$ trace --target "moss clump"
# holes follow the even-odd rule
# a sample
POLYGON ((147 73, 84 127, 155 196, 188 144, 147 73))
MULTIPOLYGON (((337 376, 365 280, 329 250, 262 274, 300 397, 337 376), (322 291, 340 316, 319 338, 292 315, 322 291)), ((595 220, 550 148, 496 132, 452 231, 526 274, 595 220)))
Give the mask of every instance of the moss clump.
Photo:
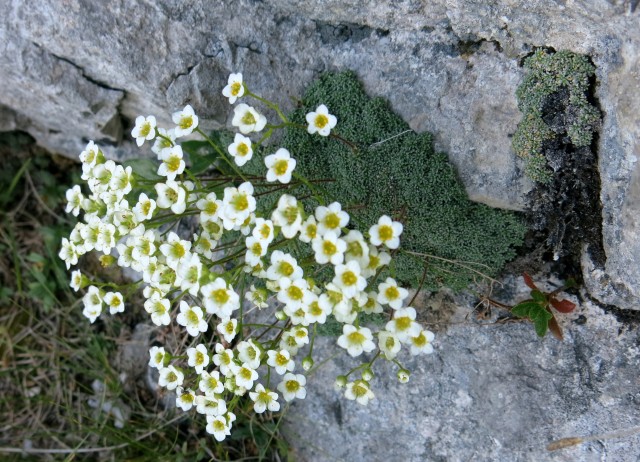
MULTIPOLYGON (((404 121, 392 112, 384 100, 367 96, 353 72, 325 74, 312 84, 305 94, 300 107, 289 116, 292 122, 306 127, 305 114, 324 103, 339 120, 335 132, 354 146, 335 138, 307 134, 305 130, 297 127, 288 129, 281 143, 297 158, 297 172, 312 180, 328 179, 332 182, 317 183, 314 194, 320 194, 327 203, 338 200, 351 215, 351 224, 365 232, 383 215, 390 215, 404 223, 401 248, 406 251, 430 255, 425 273, 425 258, 401 252, 394 259, 394 266, 388 271, 403 283, 417 287, 425 274, 425 287, 431 289, 446 286, 456 289, 464 288, 480 272, 493 276, 514 254, 514 246, 521 244, 524 228, 519 219, 511 213, 470 202, 445 154, 434 151, 430 133, 413 133, 404 121)), ((310 190, 294 192, 299 197, 308 196, 304 203, 306 211, 311 214, 317 204, 310 190)))
POLYGON ((587 57, 567 51, 553 53, 541 49, 525 60, 524 67, 529 71, 516 93, 519 108, 524 114, 514 136, 513 145, 516 154, 527 161, 527 174, 536 181, 547 183, 551 180, 552 170, 557 171, 561 163, 552 152, 559 144, 572 145, 577 148, 591 146, 594 132, 598 129, 600 121, 600 112, 588 99, 591 78, 596 70, 587 57))

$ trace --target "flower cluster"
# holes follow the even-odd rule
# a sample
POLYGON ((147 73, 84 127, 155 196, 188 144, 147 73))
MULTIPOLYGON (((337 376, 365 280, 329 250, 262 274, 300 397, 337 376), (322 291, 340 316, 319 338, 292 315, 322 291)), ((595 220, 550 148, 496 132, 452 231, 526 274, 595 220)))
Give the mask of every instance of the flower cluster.
MULTIPOLYGON (((149 140, 157 157, 160 182, 144 179, 132 169, 106 159, 99 147, 91 141, 80 155, 87 194, 77 185, 67 192, 67 212, 83 217, 63 243, 59 254, 69 269, 85 253, 97 250, 104 265, 113 264, 140 272, 140 281, 121 288, 114 283, 93 281, 78 270, 72 273, 71 287, 77 291, 85 288, 83 313, 93 324, 107 308, 112 315, 125 311, 125 295, 143 286, 144 306, 155 326, 166 326, 174 322, 183 328, 188 339, 186 351, 167 351, 161 346, 151 347, 149 365, 159 371, 159 385, 175 392, 177 407, 206 415, 206 430, 220 442, 229 435, 235 418, 236 396, 248 396, 256 413, 279 411, 282 403, 306 397, 306 371, 311 370, 315 327, 331 317, 344 325, 336 344, 353 357, 376 353, 338 381, 348 398, 365 404, 374 397, 370 384, 374 361, 380 356, 401 365, 396 358, 404 345, 412 355, 432 352, 433 334, 416 322, 416 310, 408 304, 408 292, 391 277, 378 278, 397 250, 404 226, 389 216, 383 216, 364 234, 350 226, 350 215, 337 200, 307 212, 295 194, 291 181, 297 161, 283 147, 264 157, 265 172, 263 186, 275 181, 289 188, 266 216, 258 213, 254 182, 245 181, 238 169, 262 149, 261 142, 254 143, 248 135, 267 128, 267 118, 256 109, 242 102, 235 107, 232 123, 240 131, 225 151, 198 129, 199 121, 191 105, 173 114, 174 128, 157 128, 155 116, 138 117, 131 133, 139 147, 149 140), (218 155, 238 172, 238 177, 215 191, 207 182, 189 174, 179 139, 197 131, 215 148, 218 155), (243 315, 243 302, 264 310, 272 301, 279 306, 274 324, 248 324, 243 315), (383 329, 376 332, 360 324, 361 313, 381 313, 386 310, 390 317, 383 329), (191 215, 200 217, 196 234, 186 235, 173 228, 176 221, 191 215), (329 265, 333 279, 321 285, 314 280, 315 269, 329 265), (311 258, 298 262, 292 249, 307 245, 311 258), (362 377, 349 382, 348 376, 361 369, 362 377)), ((307 115, 308 133, 328 137, 338 121, 323 104, 307 115)), ((232 105, 239 98, 254 97, 239 74, 232 74, 223 92, 232 105)), ((400 365, 399 380, 406 381, 409 373, 400 365)), ((278 109, 283 124, 290 124, 278 109)))

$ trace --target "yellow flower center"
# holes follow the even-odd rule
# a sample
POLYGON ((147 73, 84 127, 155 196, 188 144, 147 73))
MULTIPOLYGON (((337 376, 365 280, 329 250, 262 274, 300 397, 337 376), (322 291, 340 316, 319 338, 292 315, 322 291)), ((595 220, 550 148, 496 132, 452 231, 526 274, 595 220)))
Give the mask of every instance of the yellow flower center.
POLYGON ((261 255, 262 251, 262 247, 260 243, 259 242, 255 242, 251 248, 251 252, 256 255, 261 255))
POLYGON ((249 202, 247 196, 244 194, 236 194, 232 200, 231 203, 237 211, 242 211, 246 210, 249 206, 249 202))
POLYGON ((189 403, 193 403, 194 401, 194 396, 190 393, 186 393, 182 395, 181 395, 180 399, 184 402, 189 403))
POLYGON ((224 432, 226 429, 226 427, 224 423, 220 420, 214 420, 213 423, 214 430, 217 432, 224 432))
POLYGON ((322 314, 323 311, 322 310, 317 301, 315 301, 310 304, 309 309, 310 314, 314 316, 318 316, 322 314))
POLYGON ((234 333, 235 329, 235 328, 232 322, 228 322, 225 326, 225 331, 227 334, 231 334, 234 333))
POLYGON ((279 265, 279 273, 287 277, 291 276, 292 275, 294 271, 294 267, 289 263, 285 261, 281 261, 279 265))
POLYGON ((359 257, 363 256, 363 251, 362 247, 359 242, 355 241, 353 241, 348 244, 347 249, 347 253, 354 256, 359 257))
POLYGON ((169 170, 170 171, 174 172, 178 170, 180 168, 180 164, 181 160, 178 156, 170 156, 165 162, 169 170))
POLYGON ((222 288, 215 290, 211 292, 211 296, 216 303, 220 305, 224 305, 229 299, 230 298, 227 290, 222 288))
POLYGON ((172 247, 172 256, 178 259, 182 258, 185 255, 186 251, 183 245, 179 242, 175 242, 172 247))
POLYGON ((178 199, 178 192, 172 189, 167 189, 165 193, 168 199, 171 203, 176 203, 178 199))
POLYGON ((299 209, 295 206, 291 206, 289 207, 288 207, 284 210, 283 215, 289 225, 293 224, 296 220, 298 217, 299 213, 299 209))
POLYGON ((316 126, 317 127, 321 129, 325 127, 329 122, 329 120, 327 116, 323 114, 318 114, 316 117, 314 122, 316 126))
POLYGON ((180 120, 179 127, 182 129, 186 129, 190 128, 193 124, 193 120, 192 116, 183 116, 180 120))
POLYGON ((400 294, 398 289, 394 286, 389 286, 385 291, 385 295, 388 300, 395 300, 395 299, 399 298, 400 294))
POLYGON ((288 364, 289 360, 286 356, 280 353, 279 352, 276 356, 275 361, 278 366, 285 366, 288 364))
POLYGON ((279 160, 275 162, 274 166, 274 170, 277 175, 280 176, 284 175, 287 171, 288 167, 288 161, 286 160, 279 160))
POLYGON ((249 152, 249 147, 244 143, 240 143, 237 147, 237 154, 242 157, 246 156, 249 152))
POLYGON ((149 122, 145 122, 141 127, 140 132, 140 136, 146 138, 149 134, 151 130, 151 125, 149 122))
POLYGON ((368 392, 369 391, 365 384, 364 384, 360 382, 356 382, 353 387, 352 390, 354 394, 356 397, 360 397, 365 396, 368 392))
POLYGON ((393 235, 393 230, 391 226, 387 225, 383 225, 379 227, 378 232, 380 240, 384 242, 389 240, 392 239, 393 235))
POLYGON ((177 381, 177 375, 173 372, 169 372, 167 375, 167 381, 169 382, 173 382, 177 381))
POLYGON ((246 380, 251 380, 252 376, 252 371, 248 369, 243 367, 244 368, 241 368, 238 375, 243 379, 246 380))
POLYGON ((121 300, 120 298, 116 296, 117 297, 113 297, 111 304, 111 306, 116 307, 120 306, 121 304, 121 300))
POLYGON ((398 330, 402 331, 406 330, 410 327, 411 323, 412 320, 408 317, 404 316, 406 317, 401 317, 395 320, 395 323, 398 330))
POLYGON ((198 365, 203 364, 205 359, 203 353, 199 351, 196 351, 195 358, 195 363, 198 365))
POLYGON ((295 393, 300 389, 300 385, 298 381, 294 380, 288 380, 286 383, 286 387, 287 391, 291 393, 295 393))
POLYGON ((330 241, 325 240, 323 243, 322 249, 324 254, 329 256, 333 255, 337 252, 337 248, 335 244, 334 244, 330 241))
POLYGON ((199 323, 199 318, 197 314, 197 313, 190 309, 186 315, 187 319, 188 320, 190 324, 195 324, 199 323))
POLYGON ((145 216, 149 215, 149 213, 151 209, 151 203, 150 201, 146 201, 141 205, 141 209, 143 213, 145 216))
POLYGON ((385 342, 385 346, 387 350, 392 350, 396 343, 394 337, 389 336, 386 340, 385 342))
POLYGON ((289 296, 292 300, 301 300, 303 297, 303 291, 298 287, 294 285, 292 285, 288 288, 287 292, 289 296))
POLYGON ((366 339, 366 338, 363 334, 358 331, 354 331, 347 336, 347 339, 351 345, 352 344, 361 345, 366 339))
POLYGON ((413 338, 412 341, 413 344, 419 347, 425 346, 428 342, 426 336, 425 337, 424 333, 420 333, 420 335, 416 337, 413 338))
POLYGON ((324 222, 325 220, 325 226, 330 229, 335 229, 339 227, 340 225, 340 219, 337 214, 333 213, 326 215, 324 222))
POLYGON ((213 215, 217 212, 218 206, 214 201, 207 201, 204 208, 205 213, 210 214, 208 215, 213 215))
POLYGON ((259 233, 263 239, 267 239, 270 235, 271 233, 271 229, 268 225, 264 224, 260 229, 259 233))
POLYGON ((241 120, 241 122, 245 125, 254 125, 256 124, 256 120, 253 114, 249 111, 246 111, 241 120))
POLYGON ((347 286, 351 286, 357 283, 357 276, 351 271, 347 271, 343 273, 341 278, 344 285, 347 286))
POLYGON ((231 93, 233 96, 237 96, 241 90, 242 89, 242 85, 240 82, 236 82, 231 85, 231 93))

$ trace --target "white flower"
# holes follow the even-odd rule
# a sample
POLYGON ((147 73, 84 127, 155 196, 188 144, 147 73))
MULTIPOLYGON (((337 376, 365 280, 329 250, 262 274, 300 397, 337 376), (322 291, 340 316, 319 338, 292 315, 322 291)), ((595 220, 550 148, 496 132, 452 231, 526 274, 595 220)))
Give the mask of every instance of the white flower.
POLYGON ((401 348, 401 344, 399 340, 393 333, 386 331, 379 331, 378 334, 378 344, 380 349, 388 360, 394 359, 401 348))
POLYGON ((329 231, 335 231, 338 236, 341 234, 342 230, 349 222, 349 215, 341 209, 341 203, 335 202, 327 206, 320 206, 315 209, 315 214, 318 224, 318 234, 322 235, 329 231))
POLYGON ((157 128, 159 135, 156 139, 151 149, 158 157, 163 149, 171 148, 175 144, 176 138, 174 129, 167 130, 163 128, 157 128))
POLYGON ((403 230, 403 225, 399 222, 394 221, 386 214, 379 218, 378 223, 370 228, 369 232, 371 244, 378 246, 383 244, 390 249, 395 249, 399 247, 399 237, 403 230))
MULTIPOLYGON (((93 141, 89 141, 89 142, 85 148, 85 150, 80 153, 79 158, 83 164, 83 174, 86 166, 87 170, 95 166, 100 156, 100 149, 93 141)), ((82 179, 86 180, 87 179, 84 174, 82 179)))
POLYGON ((216 366, 218 366, 221 373, 226 376, 230 375, 231 370, 230 367, 233 363, 234 354, 232 349, 225 349, 222 344, 218 343, 215 347, 216 352, 213 356, 213 361, 216 366))
POLYGON ((271 255, 271 265, 267 268, 266 277, 273 281, 279 281, 283 278, 287 278, 293 281, 303 277, 303 270, 297 264, 296 259, 289 254, 286 254, 279 250, 275 250, 271 255))
POLYGON ((151 219, 156 208, 156 201, 148 197, 145 193, 141 193, 137 202, 133 209, 133 212, 136 219, 139 223, 140 222, 151 219))
POLYGON ((215 192, 207 193, 207 196, 198 200, 196 205, 201 212, 200 217, 201 222, 208 222, 217 220, 219 216, 219 213, 222 207, 222 201, 218 200, 215 192))
POLYGON ((171 320, 169 315, 170 307, 170 303, 168 299, 155 297, 152 297, 145 301, 144 306, 145 311, 151 315, 151 319, 154 324, 158 326, 169 325, 171 320))
POLYGON ((90 323, 94 323, 97 318, 102 312, 102 303, 103 305, 102 295, 97 287, 91 285, 83 298, 84 307, 83 311, 83 315, 89 319, 90 323))
POLYGON ((265 127, 267 120, 265 116, 257 112, 254 108, 242 103, 234 108, 234 116, 232 120, 232 125, 238 127, 242 134, 247 134, 251 132, 260 132, 265 127))
POLYGON ((289 277, 284 277, 279 280, 280 289, 277 295, 277 299, 287 307, 289 311, 294 311, 301 307, 304 301, 305 294, 308 292, 308 284, 306 280, 301 278, 292 281, 289 277))
POLYGON ((253 339, 248 340, 240 342, 237 346, 238 355, 238 359, 242 362, 247 364, 254 369, 256 369, 260 366, 261 354, 261 350, 259 346, 255 343, 253 339))
POLYGON ((406 307, 395 311, 392 320, 387 323, 385 327, 386 330, 395 334, 401 342, 408 343, 412 337, 418 336, 421 332, 421 326, 415 321, 416 317, 416 312, 414 308, 410 307, 406 307))
POLYGON ((352 325, 343 325, 343 334, 338 339, 337 344, 348 351, 349 355, 356 357, 360 355, 364 352, 369 352, 376 348, 372 340, 373 338, 371 331, 365 327, 358 328, 352 325))
POLYGON ((345 397, 350 400, 356 400, 360 404, 367 405, 369 401, 375 397, 372 391, 370 390, 368 382, 364 380, 358 380, 346 384, 345 397))
POLYGON ((318 236, 318 230, 317 223, 314 216, 310 214, 301 227, 300 234, 299 238, 302 242, 309 243, 318 236))
POLYGON ((325 309, 325 305, 320 303, 319 298, 316 294, 309 293, 308 298, 305 299, 305 303, 307 304, 306 315, 306 322, 311 323, 315 323, 324 324, 326 321, 327 315, 331 313, 330 308, 329 310, 325 309))
POLYGON ((374 246, 370 244, 369 249, 368 264, 364 267, 362 267, 362 273, 365 278, 368 278, 376 274, 377 270, 381 267, 389 264, 391 260, 391 256, 386 252, 380 251, 374 246))
POLYGON ((378 292, 377 301, 382 304, 386 304, 396 310, 401 308, 403 303, 404 299, 408 297, 408 290, 405 289, 398 286, 397 282, 392 278, 388 277, 385 282, 378 285, 378 292))
POLYGON ((238 166, 242 166, 246 164, 252 158, 253 152, 251 139, 240 134, 236 134, 234 138, 234 142, 228 146, 228 151, 233 158, 235 162, 238 166))
POLYGON ((193 108, 188 104, 182 111, 178 111, 172 114, 172 118, 173 122, 178 125, 174 130, 175 137, 177 138, 185 136, 191 134, 198 125, 198 118, 195 114, 193 108))
POLYGON ((247 249, 245 256, 245 263, 251 267, 261 264, 262 261, 261 258, 266 255, 268 249, 268 245, 263 241, 257 239, 253 236, 248 236, 245 241, 247 249))
POLYGON ((173 365, 169 365, 169 366, 160 370, 158 385, 165 387, 169 390, 173 390, 182 385, 184 378, 184 374, 180 370, 176 369, 173 365))
POLYGON ((223 337, 226 342, 229 343, 235 338, 237 329, 237 320, 232 318, 224 318, 217 325, 216 329, 223 337))
POLYGON ((222 209, 220 212, 220 216, 223 221, 224 229, 231 230, 242 225, 256 209, 256 201, 253 195, 254 190, 253 185, 249 182, 244 182, 238 188, 232 187, 225 188, 222 203, 222 209))
POLYGON ((283 236, 288 239, 292 239, 301 228, 302 222, 302 215, 296 198, 290 195, 284 194, 280 197, 276 210, 275 209, 272 214, 271 219, 276 226, 280 226, 283 236))
POLYGON ((306 397, 306 391, 305 387, 306 383, 306 378, 300 374, 287 373, 277 387, 278 391, 280 391, 285 401, 289 402, 296 398, 303 399, 306 397))
POLYGON ((208 328, 208 324, 203 318, 203 313, 201 308, 196 306, 190 308, 185 301, 180 301, 180 312, 177 316, 176 320, 179 325, 186 327, 188 334, 195 337, 202 332, 206 332, 208 328))
POLYGON ((280 148, 273 154, 266 156, 264 160, 265 164, 268 169, 266 177, 266 180, 270 182, 278 181, 281 183, 286 184, 290 182, 293 170, 295 169, 296 164, 296 160, 291 157, 289 151, 284 148, 280 148))
POLYGON ((316 112, 311 112, 306 115, 306 119, 308 124, 307 130, 309 134, 317 133, 323 136, 327 136, 330 134, 330 130, 336 126, 337 122, 337 118, 329 113, 327 107, 323 104, 316 108, 316 112))
POLYGON ((166 176, 168 180, 175 180, 176 176, 184 172, 186 165, 183 159, 183 153, 181 145, 175 145, 172 147, 163 149, 157 157, 162 161, 158 169, 157 174, 161 176, 166 176))
POLYGON ((155 138, 156 118, 151 115, 147 117, 142 116, 138 116, 135 121, 135 125, 131 133, 132 137, 136 139, 136 143, 138 147, 142 146, 145 140, 151 140, 155 138))
POLYGON ((433 353, 433 347, 431 343, 434 338, 434 334, 430 331, 426 330, 422 330, 417 336, 411 337, 408 343, 412 346, 410 350, 412 355, 425 354, 429 354, 433 353))
POLYGON ((176 284, 178 284, 178 279, 181 291, 188 291, 194 298, 198 294, 200 287, 200 279, 202 275, 202 270, 203 266, 201 262, 200 258, 197 254, 193 253, 180 260, 176 271, 177 273, 176 284))
POLYGON ((216 280, 201 287, 201 291, 205 307, 207 313, 214 314, 220 318, 229 318, 232 314, 232 312, 240 308, 239 296, 225 280, 221 278, 217 278, 216 280))
POLYGON ((199 344, 194 348, 188 348, 186 352, 188 357, 188 365, 195 369, 196 373, 201 374, 206 366, 209 364, 210 359, 206 348, 204 344, 199 344))
POLYGON ((267 364, 275 369, 276 373, 280 375, 293 371, 295 367, 295 364, 293 360, 289 351, 284 349, 279 351, 273 350, 267 350, 267 364))
POLYGON ((354 260, 358 262, 361 268, 367 267, 369 263, 369 246, 361 232, 356 230, 351 230, 342 238, 347 244, 347 248, 345 252, 345 258, 346 262, 354 260))
POLYGON ((243 83, 243 77, 241 73, 231 73, 228 79, 228 83, 222 91, 223 96, 229 98, 229 104, 235 104, 236 100, 244 95, 245 89, 243 83))
POLYGON ((129 193, 132 189, 132 179, 133 175, 131 166, 124 167, 120 165, 117 165, 113 172, 109 185, 112 190, 117 193, 117 195, 121 197, 129 193))
POLYGON ((65 210, 66 213, 72 213, 72 215, 78 217, 84 198, 79 185, 74 185, 72 188, 67 190, 65 196, 66 196, 67 204, 65 210))
POLYGON ((222 393, 224 389, 224 385, 220 378, 220 375, 218 371, 214 371, 211 373, 206 372, 208 371, 203 371, 200 375, 199 388, 202 392, 209 396, 222 393))
POLYGON ((249 395, 252 401, 254 401, 254 410, 257 414, 262 413, 267 409, 272 412, 276 412, 280 409, 280 405, 277 400, 278 396, 276 393, 264 388, 263 384, 258 384, 255 389, 255 392, 250 392, 249 395))
POLYGON ((334 231, 328 231, 320 236, 318 236, 312 240, 312 247, 315 253, 315 259, 317 263, 322 264, 330 263, 333 265, 337 265, 342 263, 344 259, 344 253, 347 248, 346 242, 339 238, 337 233, 334 231))
POLYGON ((112 315, 117 313, 124 312, 124 303, 122 295, 118 292, 109 292, 105 294, 103 300, 109 308, 111 316, 112 315))
POLYGON ((75 245, 66 238, 63 238, 61 244, 61 249, 59 253, 59 258, 65 262, 67 269, 70 269, 70 266, 77 264, 79 255, 75 245))
POLYGON ((243 363, 241 367, 235 364, 231 365, 232 372, 235 378, 235 382, 238 387, 244 388, 248 390, 252 388, 254 383, 258 378, 258 373, 247 363, 243 363))
POLYGON ((195 403, 196 397, 194 391, 189 389, 185 390, 181 387, 177 387, 176 392, 176 406, 181 408, 183 411, 187 411, 191 409, 195 403))
POLYGON ((215 439, 219 442, 223 441, 226 437, 226 436, 230 435, 231 425, 227 423, 227 421, 224 416, 207 416, 207 421, 206 430, 208 433, 213 435, 215 439))
POLYGON ((189 258, 190 254, 191 242, 183 240, 174 232, 170 232, 167 237, 165 243, 161 244, 159 250, 166 258, 166 265, 175 270, 177 269, 179 263, 184 259, 189 258))
POLYGON ((149 353, 150 358, 149 362, 149 366, 156 369, 160 370, 164 368, 165 360, 169 360, 169 356, 163 347, 154 346, 150 348, 149 353))
POLYGON ((80 270, 76 270, 72 272, 71 277, 70 287, 76 292, 82 288, 84 283, 83 275, 82 274, 80 270))
POLYGON ((345 298, 353 298, 361 291, 365 289, 367 284, 363 276, 362 278, 360 267, 356 261, 351 261, 343 265, 337 265, 335 268, 335 276, 332 281, 342 292, 345 298))
POLYGON ((222 399, 211 395, 200 396, 196 396, 197 412, 208 416, 222 416, 227 410, 226 402, 222 399))
POLYGON ((258 217, 256 219, 254 227, 252 231, 252 236, 257 239, 264 243, 268 246, 272 242, 274 238, 274 226, 272 220, 265 220, 264 218, 258 217))
POLYGON ((262 309, 268 307, 267 299, 268 297, 266 289, 258 289, 253 285, 251 285, 250 290, 245 293, 245 299, 254 304, 257 308, 262 309))
POLYGON ((154 187, 158 195, 157 202, 156 201, 158 207, 164 209, 170 208, 175 214, 180 214, 184 212, 186 208, 187 191, 178 183, 172 180, 167 180, 166 183, 157 183, 154 187))

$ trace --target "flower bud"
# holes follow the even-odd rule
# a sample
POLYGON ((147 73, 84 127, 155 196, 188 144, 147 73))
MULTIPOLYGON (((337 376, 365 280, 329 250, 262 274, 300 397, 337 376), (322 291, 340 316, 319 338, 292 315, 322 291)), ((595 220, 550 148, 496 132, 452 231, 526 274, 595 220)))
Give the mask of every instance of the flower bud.
POLYGON ((287 319, 287 315, 281 310, 279 310, 275 312, 275 317, 280 321, 284 321, 287 319))
POLYGON ((397 377, 400 383, 406 383, 409 381, 410 373, 408 370, 404 369, 400 369, 397 374, 397 377))
POLYGON ((373 371, 368 367, 367 367, 363 369, 362 374, 362 379, 365 381, 369 382, 374 376, 373 371))
POLYGON ((308 356, 304 358, 302 362, 302 366, 305 371, 308 371, 313 367, 314 363, 313 359, 309 356, 308 356))
POLYGON ((344 388, 346 385, 348 380, 346 376, 345 375, 341 375, 337 377, 335 383, 336 387, 340 388, 344 388))

